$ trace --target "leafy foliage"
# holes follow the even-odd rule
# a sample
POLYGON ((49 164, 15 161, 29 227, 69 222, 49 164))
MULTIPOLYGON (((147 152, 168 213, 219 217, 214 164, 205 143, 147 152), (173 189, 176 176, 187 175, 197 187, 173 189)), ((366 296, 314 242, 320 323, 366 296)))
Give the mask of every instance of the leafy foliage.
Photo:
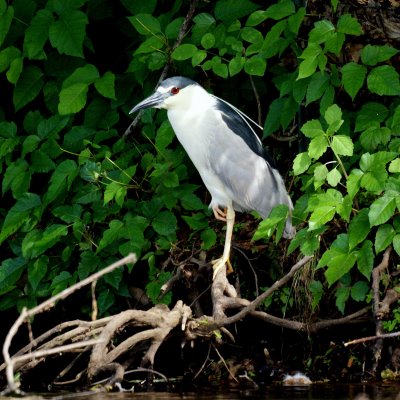
MULTIPOLYGON (((142 117, 141 134, 136 132, 125 139, 121 134, 130 123, 128 113, 131 106, 153 90, 162 69, 171 60, 173 74, 191 76, 209 86, 212 80, 216 92, 244 109, 248 97, 254 105, 254 93, 249 82, 250 77, 259 94, 270 101, 264 125, 264 139, 288 131, 295 120, 298 125, 299 150, 293 157, 294 222, 298 227, 297 236, 289 243, 288 254, 316 254, 316 275, 310 286, 313 311, 332 290, 341 313, 349 301, 367 301, 372 268, 381 254, 389 245, 400 255, 400 177, 399 131, 400 127, 399 70, 394 61, 399 51, 388 44, 362 45, 358 55, 349 54, 345 44, 358 43, 363 31, 361 23, 351 14, 310 22, 303 7, 299 7, 291 0, 282 0, 268 6, 248 0, 220 0, 203 5, 194 15, 191 28, 179 47, 173 48, 184 17, 181 11, 189 2, 180 0, 166 4, 154 1, 50 0, 44 3, 35 0, 7 2, 0 0, 0 69, 2 88, 0 119, 0 171, 3 177, 0 212, 2 261, 0 271, 0 310, 33 305, 133 250, 141 258, 140 265, 106 278, 97 285, 100 313, 110 312, 116 302, 129 295, 127 277, 135 281, 137 268, 146 268, 146 278, 142 283, 153 302, 159 301, 160 287, 172 274, 160 266, 176 246, 191 248, 193 243, 205 250, 212 250, 218 241, 215 231, 210 228, 204 193, 194 169, 176 140, 163 112, 146 111, 142 117), (239 86, 244 97, 237 99, 239 86)), ((288 210, 279 206, 259 227, 254 239, 280 238, 288 210)))

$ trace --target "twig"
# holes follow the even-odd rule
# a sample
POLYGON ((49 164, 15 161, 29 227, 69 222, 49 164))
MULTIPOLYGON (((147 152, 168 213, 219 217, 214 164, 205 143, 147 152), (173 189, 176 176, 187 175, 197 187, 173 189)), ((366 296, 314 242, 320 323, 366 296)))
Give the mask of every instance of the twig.
POLYGON ((258 92, 253 79, 252 75, 249 75, 249 77, 253 91, 256 101, 257 105, 258 117, 258 124, 261 126, 263 126, 262 121, 262 111, 260 99, 258 92))
MULTIPOLYGON (((382 321, 378 317, 380 306, 380 297, 379 288, 381 279, 381 275, 384 270, 388 268, 389 260, 392 247, 388 247, 384 253, 381 263, 373 269, 372 274, 373 303, 373 313, 375 320, 375 330, 376 336, 381 336, 384 332, 382 325, 382 321)), ((383 346, 383 339, 377 339, 374 347, 373 352, 375 360, 371 370, 375 373, 378 367, 379 361, 380 360, 383 346)))
POLYGON ((21 325, 28 319, 39 313, 52 308, 58 300, 64 299, 76 291, 100 278, 104 275, 109 273, 125 264, 132 263, 136 263, 137 259, 136 255, 132 253, 120 260, 112 264, 98 272, 75 284, 59 293, 35 307, 29 310, 23 308, 20 315, 9 330, 3 345, 3 355, 6 366, 6 374, 8 386, 8 390, 11 392, 18 393, 19 391, 18 387, 14 379, 14 359, 11 358, 9 352, 12 340, 21 325))
POLYGON ((235 250, 236 251, 240 252, 242 255, 246 260, 254 276, 255 289, 256 297, 260 296, 259 295, 259 292, 258 277, 256 272, 250 260, 247 256, 244 251, 242 251, 239 247, 235 246, 232 246, 235 250))
POLYGON ((216 346, 213 343, 213 347, 217 354, 227 370, 229 374, 236 383, 238 383, 238 381, 234 375, 232 373, 225 361, 221 354, 219 352, 216 346))
POLYGON ((347 346, 374 340, 378 340, 382 339, 395 337, 400 336, 400 332, 391 332, 393 333, 389 333, 371 336, 357 339, 344 343, 344 346, 347 347, 347 346))
POLYGON ((296 263, 286 275, 279 280, 274 283, 271 287, 259 296, 248 305, 243 308, 243 309, 233 316, 217 322, 212 328, 213 329, 223 326, 229 325, 238 321, 242 319, 249 313, 253 311, 267 298, 275 291, 284 285, 293 277, 296 272, 306 264, 313 257, 309 256, 304 256, 300 261, 296 263))
POLYGON ((34 352, 16 357, 13 357, 12 361, 15 365, 15 363, 27 360, 42 357, 46 357, 58 353, 68 352, 84 347, 88 347, 96 345, 103 342, 103 339, 92 339, 90 340, 84 341, 56 347, 54 348, 43 350, 34 351, 34 352))
POLYGON ((211 342, 210 342, 207 355, 204 361, 204 362, 197 373, 194 375, 193 379, 195 380, 200 374, 205 367, 206 364, 209 359, 210 352, 211 348, 211 342))
MULTIPOLYGON (((176 40, 171 50, 171 53, 180 45, 183 39, 186 34, 189 27, 190 22, 196 9, 199 0, 192 0, 187 14, 181 26, 176 40)), ((142 115, 143 110, 141 110, 126 130, 123 135, 124 138, 133 131, 137 125, 142 115)), ((167 62, 158 80, 156 87, 164 80, 168 73, 172 62, 172 58, 170 57, 167 62)))
POLYGON ((354 313, 344 317, 330 320, 324 320, 309 324, 307 323, 280 318, 261 311, 253 311, 248 314, 252 316, 263 320, 271 324, 284 328, 300 331, 314 333, 318 332, 322 329, 326 329, 335 326, 353 323, 358 322, 357 319, 366 314, 370 311, 370 307, 366 307, 354 313))

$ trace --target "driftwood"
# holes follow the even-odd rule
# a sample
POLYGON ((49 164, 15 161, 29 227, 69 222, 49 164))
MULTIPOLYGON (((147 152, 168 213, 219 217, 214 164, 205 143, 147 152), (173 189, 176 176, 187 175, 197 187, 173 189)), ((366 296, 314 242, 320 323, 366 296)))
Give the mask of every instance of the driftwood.
POLYGON ((14 379, 14 372, 26 373, 40 364, 48 357, 60 356, 65 353, 77 353, 76 358, 61 371, 53 383, 57 385, 76 383, 82 379, 92 382, 101 374, 109 377, 105 383, 117 386, 123 379, 134 359, 134 355, 139 353, 140 367, 133 371, 143 371, 143 367, 148 367, 151 372, 157 351, 172 330, 180 329, 183 343, 204 339, 210 340, 220 337, 216 331, 234 341, 234 335, 228 330, 229 326, 248 316, 258 318, 275 325, 306 332, 314 332, 331 326, 357 322, 370 311, 368 307, 344 318, 328 321, 320 321, 310 324, 275 317, 257 309, 268 296, 288 282, 302 267, 310 262, 311 257, 305 257, 293 266, 288 273, 252 301, 240 297, 234 287, 227 278, 225 269, 221 268, 214 278, 210 288, 213 305, 213 315, 209 316, 193 317, 191 308, 180 301, 171 309, 164 305, 158 305, 146 311, 140 310, 127 310, 116 315, 93 321, 84 321, 80 320, 65 322, 55 327, 36 338, 31 338, 31 342, 11 357, 8 353, 11 341, 20 326, 32 316, 53 306, 57 300, 64 298, 78 289, 94 282, 103 274, 126 263, 135 261, 135 256, 131 255, 68 289, 68 293, 61 293, 31 310, 24 310, 8 334, 3 350, 5 363, 0 366, 0 371, 6 369, 9 392, 18 392, 18 384, 14 379), (67 380, 66 376, 71 373, 82 354, 89 354, 89 360, 85 369, 75 373, 75 378, 67 380), (227 309, 233 315, 226 317, 227 309), (134 333, 129 334, 129 329, 135 329, 134 333), (120 336, 126 331, 125 337, 120 336))

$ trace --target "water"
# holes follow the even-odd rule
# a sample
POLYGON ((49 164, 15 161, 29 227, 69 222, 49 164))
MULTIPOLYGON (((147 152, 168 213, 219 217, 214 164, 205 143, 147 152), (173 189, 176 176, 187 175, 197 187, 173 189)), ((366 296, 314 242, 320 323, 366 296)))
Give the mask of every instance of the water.
MULTIPOLYGON (((400 382, 396 384, 378 384, 374 385, 366 384, 349 385, 315 384, 308 387, 293 387, 271 386, 256 391, 252 390, 243 390, 231 391, 233 390, 220 391, 201 389, 196 392, 172 393, 163 392, 141 393, 123 392, 125 393, 95 393, 91 392, 79 393, 70 393, 54 395, 28 395, 21 398, 25 400, 225 400, 248 399, 279 400, 393 400, 400 400, 400 382)), ((13 397, 0 397, 0 400, 13 400, 13 397)))

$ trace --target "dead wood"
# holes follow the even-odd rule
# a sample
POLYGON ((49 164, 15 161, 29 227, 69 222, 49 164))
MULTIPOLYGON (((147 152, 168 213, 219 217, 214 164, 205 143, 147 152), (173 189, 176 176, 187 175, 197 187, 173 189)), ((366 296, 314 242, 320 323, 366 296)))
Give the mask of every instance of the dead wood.
MULTIPOLYGON (((16 364, 26 359, 25 355, 15 356, 11 357, 9 351, 13 337, 15 336, 20 326, 34 316, 53 307, 57 301, 64 299, 76 291, 85 286, 94 282, 104 275, 113 271, 128 263, 136 263, 137 259, 135 254, 130 254, 124 258, 93 274, 87 278, 75 284, 59 293, 35 307, 29 310, 24 308, 19 316, 10 329, 3 344, 3 351, 4 363, 6 371, 7 384, 8 384, 6 392, 16 393, 20 393, 18 385, 15 381, 14 370, 16 364)), ((93 341, 78 344, 81 347, 93 346, 93 341)), ((47 349, 47 354, 57 353, 54 349, 48 350, 47 349)), ((31 352, 30 355, 33 361, 36 357, 35 352, 31 352)), ((61 351, 66 351, 72 349, 70 345, 68 348, 63 347, 61 351)), ((43 357, 46 353, 41 350, 40 357, 43 357)), ((75 344, 73 347, 74 349, 79 346, 75 344)))
MULTIPOLYGON (((173 329, 179 328, 182 332, 182 340, 192 342, 200 338, 208 340, 218 340, 219 335, 213 334, 218 330, 233 342, 236 337, 226 328, 248 316, 260 319, 268 323, 285 328, 311 333, 337 325, 363 322, 370 311, 370 306, 342 318, 308 323, 280 318, 256 309, 275 291, 285 285, 299 270, 310 262, 311 257, 304 257, 291 267, 288 273, 278 280, 267 290, 252 301, 240 297, 234 286, 229 282, 224 268, 218 270, 211 285, 211 294, 213 309, 212 316, 193 317, 191 307, 185 305, 180 301, 171 309, 164 305, 157 305, 146 311, 140 310, 127 310, 115 315, 95 321, 82 321, 78 320, 65 322, 53 328, 34 339, 1 366, 0 370, 11 367, 13 371, 27 372, 35 367, 47 357, 57 355, 61 352, 78 352, 78 356, 84 353, 89 355, 88 367, 78 372, 73 379, 61 381, 72 369, 78 358, 69 363, 57 376, 57 384, 76 382, 85 377, 91 382, 100 373, 110 374, 106 383, 116 385, 122 381, 128 368, 139 358, 141 367, 148 367, 152 370, 157 352, 173 329), (231 315, 227 316, 228 309, 231 315)), ((14 325, 9 334, 11 339, 16 330, 32 314, 32 310, 24 310, 19 319, 14 325)), ((17 383, 10 381, 9 388, 17 387, 17 383)), ((94 282, 94 277, 88 277, 85 283, 94 282)), ((49 307, 40 305, 36 308, 41 311, 49 307)), ((381 263, 386 264, 390 251, 381 263)), ((176 274, 185 279, 182 270, 176 274)), ((382 271, 385 267, 381 265, 376 270, 382 271)))
MULTIPOLYGON (((381 336, 384 332, 381 319, 378 318, 380 305, 380 296, 379 287, 380 289, 381 276, 384 271, 388 269, 389 259, 391 251, 391 247, 386 249, 381 262, 378 266, 373 269, 372 276, 373 302, 373 312, 375 320, 376 332, 376 336, 381 336)), ((381 338, 376 340, 373 352, 374 352, 374 358, 375 360, 372 369, 373 373, 376 373, 381 357, 383 346, 383 339, 381 338)))
MULTIPOLYGON (((172 329, 181 324, 182 329, 185 328, 187 319, 191 316, 191 310, 180 301, 178 301, 174 308, 170 311, 166 305, 158 305, 146 311, 134 310, 127 310, 115 316, 104 328, 99 338, 102 341, 94 347, 92 351, 88 367, 88 376, 90 380, 101 371, 108 367, 109 364, 117 365, 115 360, 123 354, 128 352, 139 343, 150 339, 151 343, 142 360, 142 365, 153 365, 156 352, 166 337, 172 329), (125 340, 116 347, 110 350, 110 346, 115 335, 128 324, 143 326, 147 326, 151 328, 137 333, 125 340)), ((115 381, 120 381, 120 379, 115 377, 115 381)), ((122 371, 119 367, 118 371, 122 371)))

